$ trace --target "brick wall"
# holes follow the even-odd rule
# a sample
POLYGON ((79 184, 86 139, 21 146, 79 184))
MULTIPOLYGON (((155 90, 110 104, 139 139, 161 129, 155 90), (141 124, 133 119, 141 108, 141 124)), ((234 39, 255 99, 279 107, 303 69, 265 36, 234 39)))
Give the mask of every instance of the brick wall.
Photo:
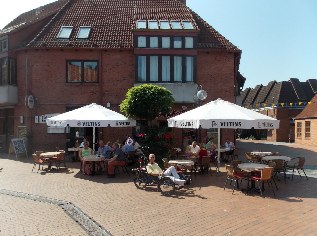
POLYGON ((306 119, 304 120, 296 120, 295 123, 295 143, 304 144, 302 145, 316 146, 317 144, 317 119, 306 119), (310 121, 310 137, 305 137, 305 121, 310 121), (301 131, 302 135, 301 137, 298 137, 297 132, 297 125, 300 121, 302 123, 302 127, 301 131))
MULTIPOLYGON (((135 80, 135 76, 134 72, 135 68, 133 51, 127 50, 54 50, 51 49, 47 50, 28 50, 19 52, 17 58, 17 69, 19 89, 18 94, 19 98, 18 105, 15 110, 15 116, 25 116, 25 125, 27 125, 30 133, 30 150, 50 150, 56 147, 65 147, 66 138, 66 134, 47 134, 47 128, 46 124, 36 124, 34 121, 34 116, 40 116, 45 114, 62 113, 66 111, 66 107, 75 106, 79 107, 94 102, 105 106, 107 102, 110 102, 112 110, 119 111, 119 105, 123 99, 128 89, 134 85, 135 80), (77 60, 98 60, 100 64, 99 69, 99 83, 83 84, 66 83, 66 60, 77 60), (37 103, 34 109, 27 109, 24 104, 24 100, 26 93, 31 94, 37 98, 37 103)), ((206 102, 220 98, 234 102, 234 57, 233 53, 229 53, 214 51, 199 51, 197 58, 197 84, 201 84, 208 94, 206 102)), ((126 134, 131 134, 131 128, 105 128, 101 130, 101 137, 106 141, 110 140, 114 141, 118 139, 121 141, 126 134)), ((222 130, 222 144, 227 136, 233 140, 233 130, 222 130)), ((181 131, 175 129, 175 135, 178 137, 181 131)), ((16 120, 15 128, 20 125, 16 120)), ((189 105, 190 109, 195 105, 189 105)), ((180 143, 175 144, 180 146, 180 143)))

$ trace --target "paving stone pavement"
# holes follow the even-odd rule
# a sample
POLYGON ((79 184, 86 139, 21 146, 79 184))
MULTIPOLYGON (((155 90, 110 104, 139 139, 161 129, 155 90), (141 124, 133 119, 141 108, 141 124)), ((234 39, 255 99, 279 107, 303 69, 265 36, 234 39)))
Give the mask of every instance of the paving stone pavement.
MULTIPOLYGON (((54 204, 26 199, 3 194, 4 191, 19 192, 72 203, 113 235, 317 235, 317 229, 317 177, 311 177, 307 180, 296 175, 293 182, 278 181, 278 190, 274 199, 271 189, 267 188, 263 197, 256 195, 246 195, 239 190, 233 193, 229 185, 226 190, 222 189, 226 175, 223 166, 218 174, 215 170, 208 174, 193 176, 192 186, 176 191, 174 195, 164 196, 157 192, 155 187, 148 187, 144 190, 136 188, 130 178, 121 172, 115 179, 109 179, 103 174, 92 177, 82 175, 79 171, 79 163, 67 163, 69 170, 33 173, 31 171, 33 165, 30 160, 9 158, 0 155, 0 165, 3 169, 0 173, 0 235, 92 235, 86 231, 61 208, 54 204)), ((240 142, 236 145, 243 151, 244 146, 251 148, 251 143, 240 142)), ((311 164, 316 163, 313 153, 309 158, 311 164)), ((288 150, 285 145, 280 152, 288 150)), ((247 187, 243 182, 241 188, 247 187)))

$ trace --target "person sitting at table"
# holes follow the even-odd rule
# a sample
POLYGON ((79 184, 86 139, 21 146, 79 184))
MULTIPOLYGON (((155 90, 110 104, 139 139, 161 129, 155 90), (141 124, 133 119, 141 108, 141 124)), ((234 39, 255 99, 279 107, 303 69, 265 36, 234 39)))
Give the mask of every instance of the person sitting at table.
POLYGON ((187 180, 181 179, 181 178, 177 172, 176 168, 173 166, 168 167, 163 173, 163 171, 160 167, 155 161, 155 155, 153 154, 149 154, 149 162, 146 167, 147 173, 152 176, 155 177, 162 175, 169 177, 174 183, 182 187, 185 185, 186 181, 187 180))
POLYGON ((81 169, 84 174, 88 173, 88 175, 91 171, 91 162, 88 162, 84 161, 84 157, 89 156, 91 156, 93 153, 92 149, 89 146, 89 142, 87 141, 84 142, 84 147, 79 151, 79 155, 81 162, 81 169), (86 168, 86 166, 88 163, 89 165, 86 168), (86 173, 85 169, 88 168, 86 173))
POLYGON ((117 142, 112 145, 113 151, 113 156, 108 162, 108 178, 112 178, 116 176, 115 175, 114 171, 116 166, 125 166, 126 164, 126 160, 125 155, 121 148, 120 147, 119 142, 118 144, 117 142))
POLYGON ((100 156, 106 156, 104 155, 105 153, 104 148, 105 150, 105 145, 103 141, 104 140, 99 140, 98 145, 97 155, 100 156))
POLYGON ((224 145, 226 152, 225 150, 225 155, 226 159, 225 157, 224 161, 228 161, 228 158, 233 155, 233 154, 235 147, 233 142, 231 142, 229 138, 227 138, 225 143, 224 145))
POLYGON ((112 156, 112 142, 110 141, 108 141, 104 147, 104 156, 106 159, 110 159, 112 156))
POLYGON ((188 152, 190 158, 198 158, 199 156, 200 147, 198 146, 196 141, 194 141, 193 140, 192 145, 189 145, 188 152))

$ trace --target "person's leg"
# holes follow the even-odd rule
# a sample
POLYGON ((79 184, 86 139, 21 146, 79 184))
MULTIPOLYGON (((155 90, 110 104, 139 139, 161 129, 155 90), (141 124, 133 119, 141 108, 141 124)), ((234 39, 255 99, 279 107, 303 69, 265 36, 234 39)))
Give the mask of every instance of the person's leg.
POLYGON ((115 173, 114 172, 115 166, 124 166, 125 164, 125 162, 123 161, 109 161, 108 164, 108 175, 113 176, 114 176, 115 173))
POLYGON ((174 166, 172 166, 168 168, 164 173, 165 176, 171 176, 174 178, 171 178, 174 183, 180 185, 180 186, 184 186, 184 185, 186 181, 187 180, 184 180, 180 179, 180 177, 177 172, 174 166))

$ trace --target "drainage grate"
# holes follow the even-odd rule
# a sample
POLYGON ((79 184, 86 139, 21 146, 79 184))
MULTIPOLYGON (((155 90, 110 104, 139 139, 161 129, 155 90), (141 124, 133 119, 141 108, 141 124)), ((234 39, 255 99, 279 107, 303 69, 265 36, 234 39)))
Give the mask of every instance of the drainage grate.
POLYGON ((62 208, 65 212, 68 215, 85 230, 88 234, 88 235, 95 236, 111 236, 112 234, 95 221, 74 204, 70 202, 54 199, 42 196, 35 195, 26 193, 13 191, 2 189, 1 188, 0 193, 1 194, 31 200, 55 205, 62 208))

